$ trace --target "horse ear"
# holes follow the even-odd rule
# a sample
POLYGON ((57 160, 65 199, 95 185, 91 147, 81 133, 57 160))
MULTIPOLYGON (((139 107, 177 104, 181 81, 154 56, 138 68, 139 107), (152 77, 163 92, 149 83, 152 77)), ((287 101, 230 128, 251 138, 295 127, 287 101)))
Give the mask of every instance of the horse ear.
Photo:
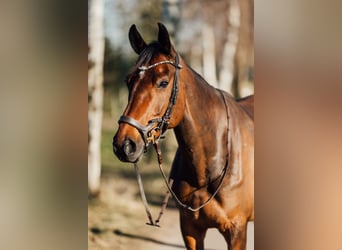
POLYGON ((166 54, 170 54, 171 50, 171 44, 169 34, 166 28, 163 24, 158 22, 159 31, 158 36, 158 41, 161 45, 164 50, 164 51, 166 54))
POLYGON ((130 27, 129 34, 129 40, 132 47, 135 52, 139 55, 145 48, 147 46, 145 42, 138 31, 135 24, 134 24, 130 27))

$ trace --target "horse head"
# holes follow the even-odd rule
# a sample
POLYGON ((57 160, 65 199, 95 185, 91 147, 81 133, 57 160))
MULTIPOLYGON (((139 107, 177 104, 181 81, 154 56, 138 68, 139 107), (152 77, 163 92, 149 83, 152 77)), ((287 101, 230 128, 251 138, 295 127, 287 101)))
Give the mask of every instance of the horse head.
POLYGON ((129 31, 129 41, 134 51, 139 55, 136 64, 126 78, 129 95, 128 103, 123 114, 119 120, 119 128, 113 139, 113 151, 121 161, 130 162, 137 162, 149 145, 158 141, 162 135, 169 128, 174 128, 181 121, 184 110, 184 95, 181 90, 183 86, 179 80, 179 72, 182 67, 179 55, 174 49, 171 43, 168 31, 163 24, 158 23, 159 29, 158 36, 158 40, 147 44, 137 30, 135 25, 132 25, 129 31))

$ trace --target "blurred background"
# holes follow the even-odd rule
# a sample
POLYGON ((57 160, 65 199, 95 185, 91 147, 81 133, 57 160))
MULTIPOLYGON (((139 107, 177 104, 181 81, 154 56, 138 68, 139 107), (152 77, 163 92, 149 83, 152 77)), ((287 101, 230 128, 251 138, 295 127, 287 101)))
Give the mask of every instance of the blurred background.
MULTIPOLYGON (((156 0, 147 1, 129 0, 91 0, 88 6, 89 17, 88 96, 89 147, 88 151, 89 205, 88 217, 89 237, 89 249, 125 249, 135 243, 135 249, 174 249, 173 243, 182 248, 183 244, 178 223, 178 215, 172 199, 161 223, 163 230, 146 228, 146 216, 137 187, 133 165, 120 162, 112 152, 112 139, 118 127, 117 121, 127 104, 128 92, 124 79, 137 58, 129 43, 128 30, 132 24, 136 24, 145 41, 150 42, 157 39, 158 31, 157 21, 164 23, 170 33, 174 46, 186 62, 212 85, 227 91, 237 98, 249 95, 254 92, 254 57, 253 0, 228 0, 204 1, 156 0), (157 239, 163 239, 158 244, 157 239)), ((157 161, 152 148, 139 163, 149 202, 152 206, 152 210, 156 217, 166 189, 158 169, 157 161)), ((177 145, 172 131, 168 131, 166 139, 161 143, 165 165, 169 172, 177 145)), ((225 249, 224 239, 218 242, 216 237, 212 236, 208 247, 212 246, 216 249, 225 249)))
MULTIPOLYGON (((105 237, 119 238, 122 244, 138 234, 122 229, 120 220, 138 216, 129 228, 138 227, 149 235, 135 241, 132 250, 143 241, 177 250, 181 242, 170 238, 180 232, 156 237, 144 224, 145 217, 140 200, 134 190, 125 194, 125 190, 135 186, 130 165, 118 165, 116 174, 110 165, 103 172, 101 184, 105 183, 106 171, 110 177, 120 174, 120 168, 126 171, 126 177, 119 176, 111 179, 111 183, 121 182, 122 189, 115 187, 102 190, 115 199, 111 206, 101 197, 89 200, 88 161, 88 90, 90 8, 91 1, 73 0, 2 0, 0 11, 0 198, 0 249, 37 250, 84 249, 91 248, 100 249, 108 247, 105 237), (122 215, 115 206, 118 197, 129 197, 132 202, 129 207, 123 202, 122 209, 127 216, 122 215), (95 208, 100 217, 91 217, 95 208), (107 211, 114 208, 113 214, 107 211)), ((342 55, 341 11, 342 1, 302 0, 291 1, 261 0, 254 5, 255 61, 254 73, 248 70, 255 84, 255 164, 256 196, 255 249, 312 249, 341 250, 342 220, 341 178, 342 118, 342 79, 341 75, 342 55)), ((125 41, 130 23, 136 23, 144 37, 150 33, 139 21, 128 21, 114 32, 123 32, 119 38, 125 41)), ((144 164, 141 168, 147 185, 157 179, 148 171, 157 167, 144 164)), ((114 114, 108 136, 110 140, 116 129, 116 118, 114 114)), ((168 209, 160 224, 167 224, 173 209, 168 209)), ((153 201, 159 200, 157 191, 153 189, 148 197, 153 201)), ((185 56, 188 51, 181 51, 182 46, 175 36, 174 41, 177 49, 185 56)), ((111 152, 107 152, 109 164, 114 164, 115 158, 111 152)), ((128 11, 125 17, 135 18, 135 13, 128 11)), ((135 57, 133 53, 123 58, 122 63, 131 56, 134 63, 135 57)), ((104 11, 118 11, 118 7, 113 10, 106 5, 104 11)), ((125 18, 120 15, 115 22, 120 23, 125 18)), ((194 8, 194 13, 201 17, 200 11, 194 8)), ((151 31, 151 39, 155 39, 155 31, 151 31)), ((162 16, 161 21, 172 28, 162 16)), ((188 26, 178 26, 178 32, 188 26)), ((192 58, 185 59, 191 66, 192 58)), ((131 51, 126 39, 127 52, 131 51)), ((192 1, 196 5, 202 1, 192 1)), ((133 3, 132 8, 140 3, 133 3)))

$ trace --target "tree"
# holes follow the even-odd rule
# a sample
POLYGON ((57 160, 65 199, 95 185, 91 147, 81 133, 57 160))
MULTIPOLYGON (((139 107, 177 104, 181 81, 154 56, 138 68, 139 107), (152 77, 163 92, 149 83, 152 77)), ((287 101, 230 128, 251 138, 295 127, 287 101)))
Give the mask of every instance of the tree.
POLYGON ((223 43, 221 62, 221 66, 219 72, 219 88, 226 90, 231 93, 234 93, 233 87, 234 73, 235 69, 234 64, 237 46, 239 39, 240 15, 240 11, 238 3, 238 0, 229 0, 229 7, 226 11, 227 18, 228 24, 227 26, 228 28, 225 39, 223 43))
POLYGON ((236 60, 235 64, 237 69, 236 74, 237 90, 236 95, 245 96, 253 92, 252 83, 251 74, 254 67, 254 0, 239 0, 240 18, 239 40, 237 50, 236 56, 236 60))
POLYGON ((90 195, 96 195, 99 194, 101 166, 101 132, 103 112, 103 70, 104 48, 103 21, 103 0, 90 0, 88 42, 89 46, 88 57, 88 188, 90 195))
POLYGON ((183 6, 180 21, 183 24, 179 27, 186 27, 180 35, 183 41, 179 42, 181 52, 188 55, 191 66, 201 74, 211 85, 225 90, 237 97, 244 96, 253 93, 253 75, 254 61, 253 18, 253 0, 217 0, 215 1, 205 0, 199 1, 182 1, 183 6))

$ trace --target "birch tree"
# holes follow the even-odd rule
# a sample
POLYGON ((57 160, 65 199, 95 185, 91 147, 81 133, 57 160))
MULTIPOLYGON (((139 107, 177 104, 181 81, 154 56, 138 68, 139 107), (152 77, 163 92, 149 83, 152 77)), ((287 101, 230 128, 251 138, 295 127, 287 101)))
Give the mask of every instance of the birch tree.
POLYGON ((237 91, 236 95, 245 96, 253 93, 253 83, 250 76, 251 69, 254 68, 254 0, 239 0, 240 16, 239 43, 238 44, 236 57, 237 77, 237 91))
POLYGON ((234 65, 237 47, 239 39, 240 15, 240 11, 238 3, 238 0, 230 0, 229 8, 225 11, 228 18, 228 30, 226 34, 226 38, 224 43, 223 48, 221 63, 221 67, 219 73, 219 88, 223 89, 227 91, 232 94, 234 93, 233 87, 234 73, 235 69, 235 65, 234 65))
POLYGON ((103 20, 103 0, 91 0, 89 8, 89 21, 88 42, 89 46, 88 57, 88 188, 90 195, 96 195, 99 194, 101 166, 101 133, 103 110, 103 69, 104 47, 103 20))
POLYGON ((237 97, 241 96, 245 96, 253 92, 253 82, 251 75, 254 67, 253 32, 253 0, 219 0, 215 1, 203 0, 201 1, 187 1, 183 4, 186 6, 181 22, 187 22, 191 24, 191 28, 195 30, 193 33, 193 38, 190 42, 190 46, 183 46, 189 52, 191 64, 212 85, 225 90, 237 97), (194 25, 195 22, 201 25, 194 25))
POLYGON ((218 87, 217 83, 216 70, 215 44, 215 40, 214 29, 210 22, 205 22, 202 26, 202 44, 203 48, 202 52, 203 58, 203 76, 209 83, 215 87, 218 87))

